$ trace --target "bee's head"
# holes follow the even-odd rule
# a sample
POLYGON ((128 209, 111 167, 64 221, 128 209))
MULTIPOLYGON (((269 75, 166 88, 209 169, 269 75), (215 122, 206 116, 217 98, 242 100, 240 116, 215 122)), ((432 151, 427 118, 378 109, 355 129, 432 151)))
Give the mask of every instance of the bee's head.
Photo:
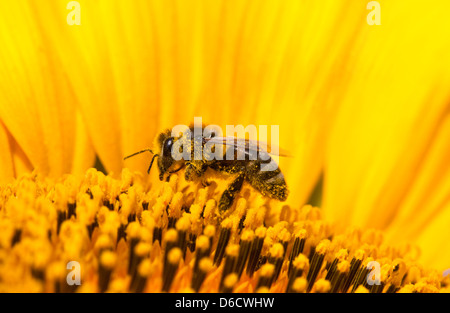
MULTIPOLYGON (((166 137, 161 143, 160 153, 159 156, 157 164, 158 164, 159 172, 159 177, 162 182, 164 175, 174 163, 174 159, 172 157, 172 148, 174 140, 174 138, 172 137, 166 137)), ((150 172, 150 167, 149 170, 150 172)))
POLYGON ((146 149, 135 153, 124 158, 125 159, 129 158, 138 154, 145 152, 150 152, 154 154, 148 169, 149 174, 155 158, 158 158, 157 163, 159 170, 159 177, 162 181, 165 173, 168 172, 174 161, 172 157, 172 148, 174 141, 174 137, 171 137, 171 134, 169 130, 161 133, 156 137, 156 141, 154 146, 155 148, 154 150, 146 149))

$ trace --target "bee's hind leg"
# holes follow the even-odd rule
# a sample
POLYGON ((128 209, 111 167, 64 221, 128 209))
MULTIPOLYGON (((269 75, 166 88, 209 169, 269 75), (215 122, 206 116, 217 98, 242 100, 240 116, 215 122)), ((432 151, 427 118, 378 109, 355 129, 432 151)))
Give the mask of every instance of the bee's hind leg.
POLYGON ((242 187, 244 181, 245 175, 244 173, 240 173, 237 177, 227 188, 223 193, 220 200, 219 204, 219 208, 220 212, 222 212, 229 209, 233 203, 237 193, 239 193, 242 187))

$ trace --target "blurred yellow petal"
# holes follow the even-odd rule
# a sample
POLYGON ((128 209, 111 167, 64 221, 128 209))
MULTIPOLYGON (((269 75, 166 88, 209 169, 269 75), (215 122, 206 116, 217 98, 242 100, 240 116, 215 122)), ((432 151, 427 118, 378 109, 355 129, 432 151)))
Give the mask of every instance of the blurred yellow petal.
MULTIPOLYGON (((121 155, 120 143, 118 111, 116 103, 116 92, 112 73, 108 63, 108 45, 103 31, 95 31, 98 25, 102 25, 102 10, 97 1, 80 1, 82 18, 80 26, 69 26, 66 17, 69 12, 66 8, 68 1, 53 1, 49 2, 31 1, 27 2, 33 7, 35 17, 42 33, 46 35, 51 45, 55 58, 59 59, 72 89, 76 92, 77 105, 82 114, 84 122, 92 140, 93 145, 103 162, 113 171, 117 173, 121 166, 121 162, 115 161, 117 155, 121 155)), ((72 122, 75 123, 74 114, 72 114, 72 122)))
POLYGON ((422 247, 423 252, 420 261, 424 264, 435 267, 437 270, 442 271, 450 269, 450 249, 448 249, 448 230, 450 222, 450 202, 447 196, 447 201, 435 215, 433 219, 429 220, 423 227, 418 234, 416 241, 419 246, 422 247))
POLYGON ((0 154, 0 184, 8 183, 15 177, 14 173, 14 169, 13 160, 11 154, 11 148, 9 135, 3 124, 0 121, 0 151, 3 151, 0 154))
POLYGON ((76 110, 76 97, 69 83, 66 72, 62 69, 61 64, 45 33, 41 32, 40 24, 36 21, 34 12, 27 2, 1 2, 0 11, 5 12, 0 19, 0 40, 2 47, 0 54, 0 115, 5 125, 22 149, 34 168, 46 175, 57 176, 71 171, 73 159, 73 146, 76 129, 74 117, 76 110))
POLYGON ((411 183, 410 189, 398 209, 398 213, 394 218, 389 226, 388 231, 389 238, 392 242, 397 241, 417 241, 423 251, 424 263, 433 264, 441 267, 448 266, 449 257, 441 255, 438 259, 436 256, 443 252, 448 250, 447 245, 445 233, 442 228, 443 222, 448 226, 449 220, 448 215, 450 211, 450 166, 449 162, 450 158, 450 110, 441 121, 438 121, 435 134, 417 172, 415 179, 411 183), (434 236, 435 241, 429 239, 434 236), (435 224, 440 226, 433 227, 435 224))
POLYGON ((95 158, 95 153, 90 139, 87 132, 86 127, 82 119, 80 112, 76 112, 76 130, 74 146, 73 159, 72 167, 70 173, 80 175, 84 175, 86 168, 89 168, 93 166, 95 158))
POLYGON ((24 151, 14 138, 11 138, 11 144, 12 156, 14 165, 14 169, 15 177, 20 177, 23 175, 29 174, 34 168, 24 151))
MULTIPOLYGON (((421 210, 425 216, 437 209, 436 203, 429 205, 423 202, 410 203, 400 212, 406 197, 425 197, 426 190, 433 187, 445 194, 447 187, 440 188, 445 181, 444 176, 448 169, 448 162, 438 161, 447 154, 434 156, 439 160, 424 163, 427 153, 435 137, 446 136, 447 131, 444 122, 448 113, 450 75, 450 63, 446 56, 450 47, 447 32, 450 26, 442 6, 429 7, 423 4, 405 7, 398 3, 380 1, 384 13, 381 27, 363 27, 363 35, 355 48, 358 52, 348 66, 352 72, 346 83, 351 89, 342 96, 341 104, 337 112, 336 121, 330 131, 326 163, 324 206, 327 215, 339 225, 350 224, 384 229, 391 225, 393 229, 399 225, 392 224, 397 214, 403 214, 401 227, 397 229, 395 240, 407 239, 406 233, 412 235, 413 229, 408 227, 414 225, 417 232, 420 218, 415 212, 421 210), (427 170, 436 173, 432 185, 413 186, 425 163, 427 170)), ((426 196, 435 197, 429 192, 426 196)))

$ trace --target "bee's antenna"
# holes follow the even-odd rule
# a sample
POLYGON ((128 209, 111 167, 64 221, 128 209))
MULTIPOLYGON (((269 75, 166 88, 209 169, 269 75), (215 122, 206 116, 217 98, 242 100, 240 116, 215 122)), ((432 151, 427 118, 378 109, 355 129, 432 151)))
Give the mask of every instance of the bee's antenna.
POLYGON ((125 157, 124 160, 125 160, 136 155, 140 154, 144 152, 149 152, 153 154, 153 151, 150 149, 145 149, 143 150, 142 150, 131 155, 125 157))
POLYGON ((152 159, 147 172, 148 172, 149 175, 154 159, 159 156, 158 154, 154 154, 154 155, 152 159))

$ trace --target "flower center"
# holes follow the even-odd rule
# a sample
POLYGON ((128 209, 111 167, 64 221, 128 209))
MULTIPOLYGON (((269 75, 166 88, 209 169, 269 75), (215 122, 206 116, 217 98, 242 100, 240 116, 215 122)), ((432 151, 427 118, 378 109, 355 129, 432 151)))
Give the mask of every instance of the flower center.
POLYGON ((161 292, 269 292, 436 292, 447 285, 436 272, 427 270, 415 261, 417 252, 410 246, 396 248, 384 245, 382 233, 374 230, 351 229, 341 234, 333 233, 331 226, 321 218, 321 209, 308 205, 295 208, 265 198, 252 189, 242 190, 240 196, 228 211, 220 212, 216 201, 221 184, 213 182, 207 186, 182 181, 182 176, 172 175, 168 182, 151 184, 145 181, 143 175, 124 169, 121 179, 115 179, 91 168, 79 179, 70 175, 54 181, 35 174, 21 177, 9 185, 1 187, 0 198, 0 272, 3 282, 0 286, 0 291, 36 291, 43 292, 76 291, 99 292, 161 292), (79 264, 80 271, 68 265, 79 264))

